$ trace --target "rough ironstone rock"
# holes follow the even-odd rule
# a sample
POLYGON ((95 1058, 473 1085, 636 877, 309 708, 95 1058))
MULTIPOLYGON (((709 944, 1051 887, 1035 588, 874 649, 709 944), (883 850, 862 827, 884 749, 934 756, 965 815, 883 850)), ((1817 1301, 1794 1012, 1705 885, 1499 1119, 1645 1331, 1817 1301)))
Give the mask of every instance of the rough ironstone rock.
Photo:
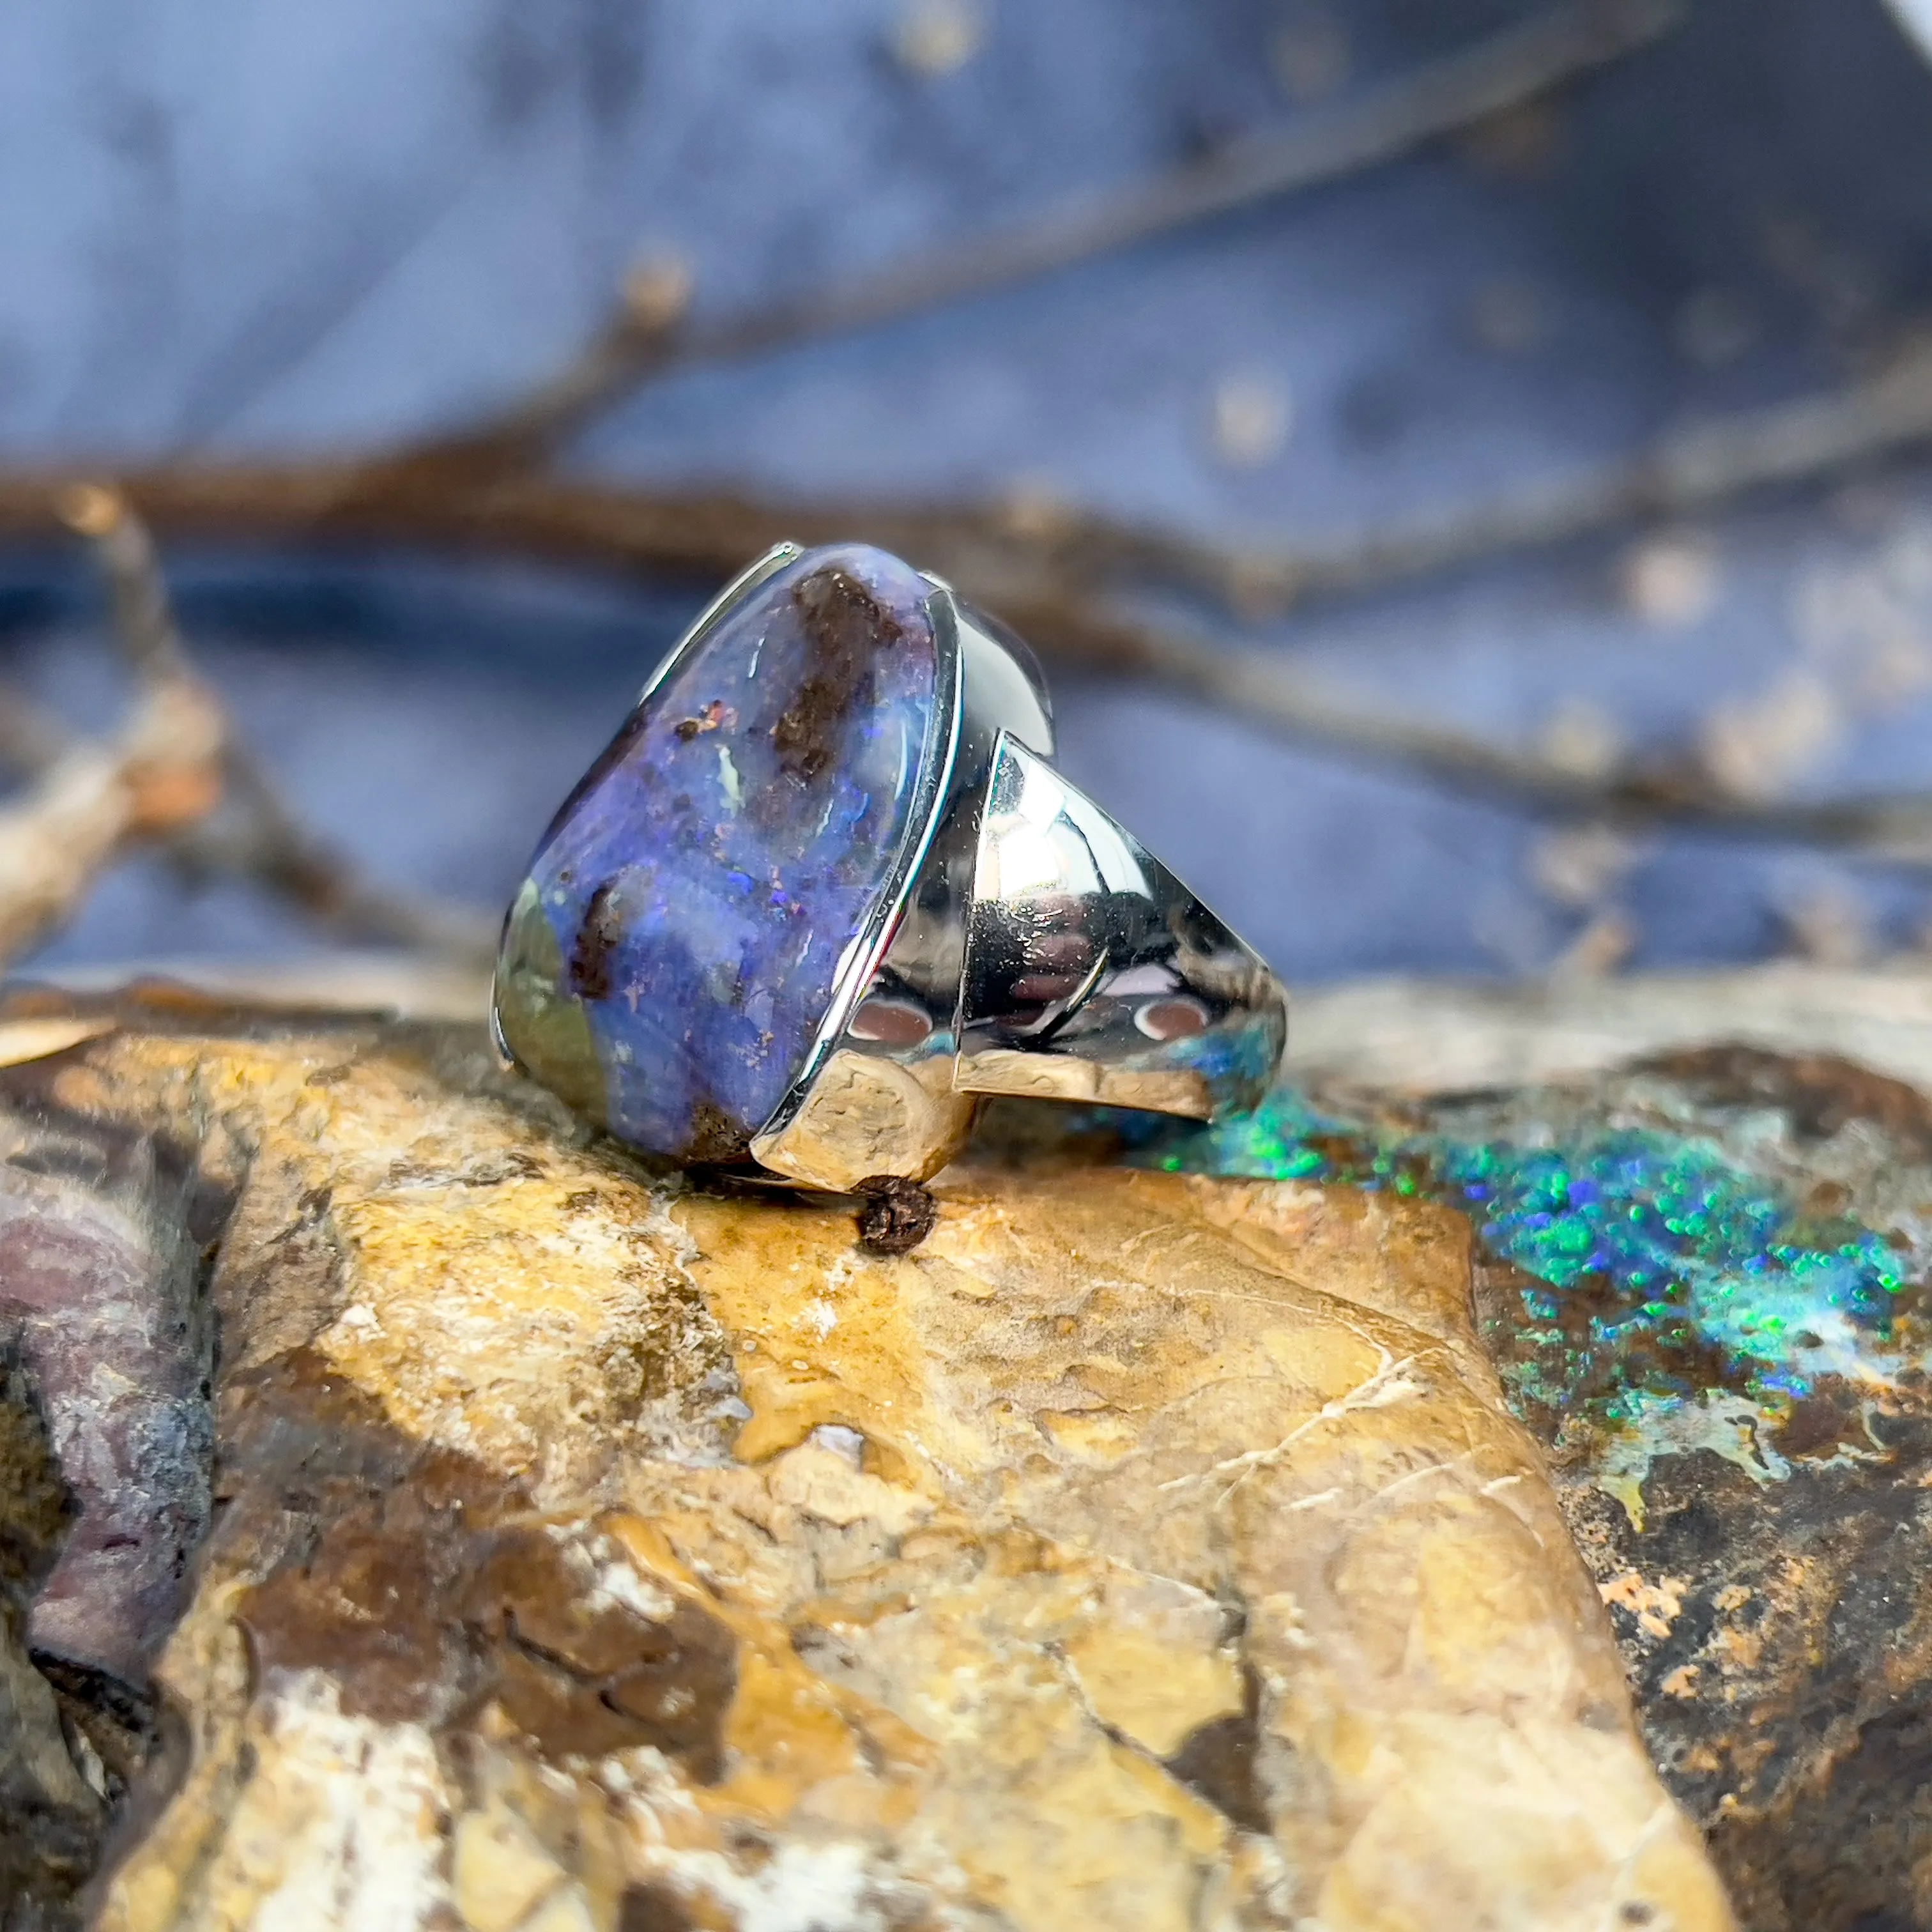
POLYGON ((191 1184, 154 1138, 43 1120, 14 1123, 0 1175, 0 1313, 51 1424, 52 1456, 71 1484, 79 1511, 33 1601, 27 1633, 35 1651, 131 1686, 144 1682, 152 1649, 172 1626, 188 1594, 187 1564, 207 1527, 212 1442, 208 1382, 212 1341, 205 1299, 198 1292, 191 1184))
POLYGON ((12 1932, 70 1921, 80 1891, 100 1857, 105 1821, 104 1792, 87 1780, 63 1732, 56 1693, 28 1657, 25 1630, 28 1605, 54 1563, 73 1516, 72 1500, 53 1459, 31 1386, 20 1366, 16 1347, 0 1351, 0 1926, 12 1932))
MULTIPOLYGON (((1409 1095, 1280 1091, 1252 1118, 1200 1134, 1145 1136, 1132 1157, 1185 1170, 1358 1180, 1404 1196, 1455 1200, 1475 1221, 1479 1327, 1514 1411, 1547 1445, 1560 1502, 1618 1630, 1648 1742, 1669 1787, 1702 1826, 1743 1922, 1758 1932, 1876 1932, 1932 1924, 1932 1656, 1924 1582, 1932 1568, 1932 1109, 1914 1085, 1826 1052, 1736 1045, 1672 1048, 1629 1066, 1510 1090, 1409 1095)), ((1875 975, 1870 1001, 1880 1010, 1901 989, 1875 975)))
MULTIPOLYGON (((1720 1152, 1791 1208, 1768 1246, 1841 1259, 1878 1244, 1884 1284, 1870 1321, 1833 1330, 1843 1306, 1814 1291, 1787 1307, 1784 1329, 1756 1361, 1719 1348, 1664 1364, 1696 1393, 1678 1420, 1639 1429, 1637 1460, 1600 1427, 1565 1432, 1532 1404, 1523 1412, 1554 1447, 1554 1473, 1574 1533, 1612 1615, 1652 1753, 1680 1803, 1704 1826, 1742 1921, 1756 1932, 1878 1932, 1932 1924, 1932 1109, 1917 1089, 1835 1057, 1728 1047, 1677 1052, 1568 1094, 1532 1089, 1502 1103, 1521 1120, 1562 1133, 1583 1113, 1720 1152)), ((1521 1285, 1492 1264, 1478 1271, 1486 1328, 1507 1373, 1521 1343, 1521 1285)))
MULTIPOLYGON (((1468 1224, 1444 1208, 1351 1188, 1094 1168, 1072 1154, 950 1171, 926 1242, 898 1257, 862 1252, 849 1205, 716 1196, 638 1166, 524 1084, 496 1076, 476 1034, 128 1006, 120 1031, 0 1076, 0 1096, 22 1135, 149 1136, 228 1211, 200 1289, 220 1334, 212 1402, 214 1516, 154 1678, 170 1718, 134 1783, 91 1909, 114 1932, 205 1926, 872 1932, 872 1928, 1722 1928, 1732 1920, 1702 1849, 1644 1756, 1605 1610, 1472 1324, 1468 1224)), ((51 1695, 4 1746, 13 1769, 74 1750, 51 1695)), ((92 1393, 51 1382, 38 1392, 58 1439, 92 1393)), ((56 1922, 64 1898, 47 1882, 21 1924, 56 1922)), ((89 1472, 63 1471, 84 1522, 89 1472)), ((80 1774, 56 1798, 86 1820, 80 1774)), ((192 1323, 165 1380, 195 1359, 192 1323)))

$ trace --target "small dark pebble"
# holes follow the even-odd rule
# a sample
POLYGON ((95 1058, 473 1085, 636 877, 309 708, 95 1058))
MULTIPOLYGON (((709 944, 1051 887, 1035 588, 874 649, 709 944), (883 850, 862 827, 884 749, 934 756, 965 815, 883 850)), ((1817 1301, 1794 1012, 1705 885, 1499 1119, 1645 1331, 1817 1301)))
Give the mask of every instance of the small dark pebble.
POLYGON ((853 1191, 863 1199, 856 1218, 860 1246, 868 1252, 898 1256, 911 1251, 926 1240, 936 1222, 938 1210, 934 1197, 920 1184, 898 1177, 880 1174, 861 1180, 853 1191))

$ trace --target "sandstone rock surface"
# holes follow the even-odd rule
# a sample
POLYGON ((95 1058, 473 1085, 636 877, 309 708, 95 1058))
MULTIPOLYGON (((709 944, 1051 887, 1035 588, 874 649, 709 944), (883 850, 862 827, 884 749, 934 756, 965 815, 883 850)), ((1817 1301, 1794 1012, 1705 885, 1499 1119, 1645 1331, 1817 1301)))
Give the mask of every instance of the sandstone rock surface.
MULTIPOLYGON (((1045 1164, 950 1170, 932 1238, 907 1257, 862 1254, 848 1207, 704 1192, 634 1164, 492 1071, 470 1032, 125 1006, 119 1029, 3 1076, 14 1144, 154 1142, 185 1164, 194 1186, 149 1191, 152 1222, 182 1240, 215 1202, 197 1304, 219 1332, 211 1384, 212 1521, 170 1621, 130 1555, 114 1657, 69 1643, 68 1670, 121 1683, 131 1646, 150 1658, 164 1712, 145 1761, 115 1768, 100 1697, 69 1683, 60 1713, 15 1642, 1 1684, 27 1687, 8 1771, 36 1775, 77 1831, 118 1800, 116 1837, 86 1907, 110 1929, 469 1927, 478 1932, 1243 1928, 1723 1928, 1732 1922, 1718 1882, 1639 1744, 1616 1646, 1530 1438, 1509 1416, 1472 1326, 1467 1225, 1442 1208, 1346 1190, 1045 1164)), ((82 1379, 49 1394, 48 1443, 100 1396, 82 1379)), ((70 1895, 22 1854, 39 1924, 57 1924, 70 1895)), ((89 1520, 89 1472, 60 1463, 76 1521, 89 1520)), ((158 1502, 137 1543, 180 1532, 158 1502)))

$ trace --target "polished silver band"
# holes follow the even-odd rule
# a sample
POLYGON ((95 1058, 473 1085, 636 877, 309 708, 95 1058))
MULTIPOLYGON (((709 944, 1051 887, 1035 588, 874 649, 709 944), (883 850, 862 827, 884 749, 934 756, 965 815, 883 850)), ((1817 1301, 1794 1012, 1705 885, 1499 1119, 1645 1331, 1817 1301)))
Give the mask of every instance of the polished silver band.
MULTIPOLYGON (((1114 820, 1054 770, 1051 709, 1037 667, 1025 644, 929 574, 931 609, 952 703, 950 742, 900 886, 846 966, 806 1066, 751 1147, 761 1168, 796 1183, 843 1191, 872 1176, 926 1179, 958 1153, 981 1096, 1000 1094, 1082 1102, 1210 1120, 1256 1104, 1275 1074, 1286 1042, 1286 994, 1268 965, 1114 820)), ((758 582, 800 553, 782 545, 733 586, 758 582)))

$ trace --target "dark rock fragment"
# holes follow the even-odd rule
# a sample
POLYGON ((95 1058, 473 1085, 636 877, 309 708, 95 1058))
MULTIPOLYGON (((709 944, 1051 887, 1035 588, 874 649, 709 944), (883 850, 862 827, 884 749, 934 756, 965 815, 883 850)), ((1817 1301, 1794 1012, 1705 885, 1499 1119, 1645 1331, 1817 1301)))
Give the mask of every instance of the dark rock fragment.
POLYGON ((903 1255, 918 1247, 930 1234, 937 1220, 937 1203, 930 1192, 919 1183, 896 1176, 882 1175, 867 1178, 854 1190, 864 1202, 856 1216, 860 1244, 867 1252, 883 1256, 903 1255))

